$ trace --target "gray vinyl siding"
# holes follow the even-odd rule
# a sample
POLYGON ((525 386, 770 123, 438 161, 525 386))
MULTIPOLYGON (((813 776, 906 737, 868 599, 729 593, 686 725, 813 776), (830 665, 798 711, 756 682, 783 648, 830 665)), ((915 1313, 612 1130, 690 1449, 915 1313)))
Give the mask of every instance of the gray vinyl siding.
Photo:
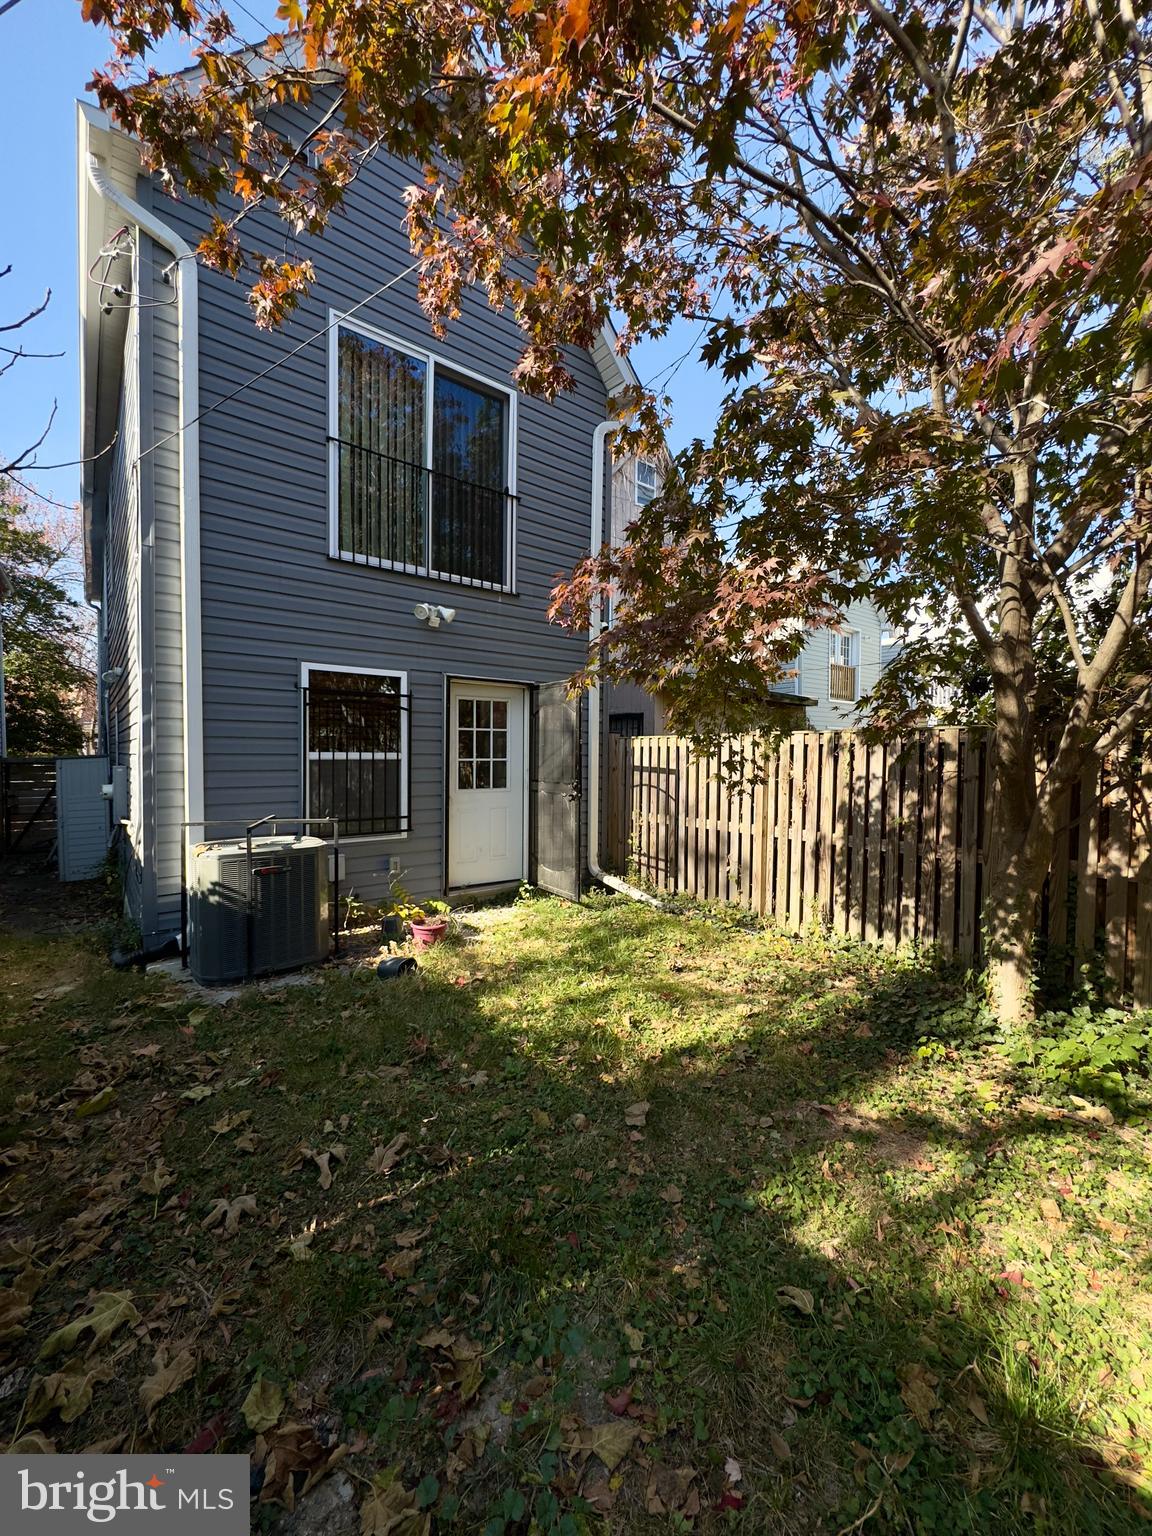
POLYGON ((150 745, 154 826, 155 907, 154 928, 159 935, 179 928, 181 900, 181 825, 184 816, 183 669, 182 662, 178 316, 175 287, 163 278, 172 257, 148 239, 143 240, 142 325, 149 367, 147 454, 142 461, 142 482, 151 510, 152 565, 151 718, 154 723, 150 745))
MULTIPOLYGON (((317 272, 312 292, 282 331, 257 331, 240 284, 202 269, 200 281, 201 554, 206 817, 210 820, 300 814, 302 777, 300 665, 307 663, 406 671, 411 698, 410 833, 406 838, 358 841, 347 845, 347 882, 368 898, 381 893, 388 864, 401 868, 410 891, 425 896, 442 890, 444 874, 445 680, 451 676, 531 683, 568 677, 583 663, 587 643, 548 623, 546 609, 556 573, 570 570, 588 549, 592 432, 605 413, 606 391, 589 355, 573 351, 567 360, 576 388, 552 404, 522 396, 518 399, 516 591, 504 595, 361 566, 329 558, 327 338, 289 358, 290 349, 328 324, 329 309, 348 310, 412 262, 402 227, 402 190, 413 178, 401 164, 381 154, 364 169, 325 238, 296 241, 294 259, 311 259, 317 272), (431 632, 411 614, 418 601, 442 602, 457 609, 456 622, 431 632), (279 358, 283 366, 218 408, 213 405, 279 358)), ((481 295, 470 293, 444 339, 434 339, 417 301, 414 274, 362 307, 357 318, 436 356, 508 385, 522 346, 514 319, 491 311, 481 295)), ((194 245, 208 222, 194 206, 156 199, 157 210, 194 245)), ((242 227, 246 243, 269 250, 283 246, 283 229, 267 216, 255 213, 242 227)))
POLYGON ((142 922, 144 829, 141 816, 142 744, 141 672, 139 643, 141 562, 137 462, 139 446, 139 345, 138 328, 134 313, 127 328, 117 436, 112 458, 107 498, 102 625, 105 669, 122 671, 120 677, 105 685, 105 742, 110 764, 127 768, 128 798, 126 825, 112 829, 121 864, 126 911, 138 923, 142 922))
POLYGON ((183 758, 179 482, 178 407, 177 308, 161 274, 170 256, 143 236, 134 263, 134 285, 140 303, 132 309, 126 336, 119 428, 108 485, 103 640, 105 669, 123 668, 123 676, 107 685, 106 742, 110 763, 128 767, 127 824, 118 831, 127 908, 148 943, 177 931, 180 919, 180 841, 183 812, 183 758))

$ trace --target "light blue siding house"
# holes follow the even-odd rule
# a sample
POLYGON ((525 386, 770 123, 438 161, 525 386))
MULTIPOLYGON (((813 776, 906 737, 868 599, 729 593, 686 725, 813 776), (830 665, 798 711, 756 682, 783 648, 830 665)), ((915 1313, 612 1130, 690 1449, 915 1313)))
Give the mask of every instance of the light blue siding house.
POLYGON ((869 598, 858 598, 847 606, 840 628, 814 630, 807 635, 795 664, 795 674, 779 686, 811 700, 806 709, 806 728, 818 730, 851 729, 859 723, 855 713, 858 701, 876 685, 886 662, 884 641, 891 627, 880 608, 869 598))
MULTIPOLYGON (((130 908, 149 943, 178 930, 183 842, 232 833, 263 816, 339 816, 346 886, 369 901, 384 894, 391 873, 420 897, 532 879, 573 892, 587 856, 579 718, 562 685, 584 660, 587 640, 550 625, 545 614, 552 582, 601 540, 606 522, 593 499, 609 397, 634 378, 609 336, 566 359, 576 387, 552 404, 518 394, 511 376, 522 345, 515 322, 472 294, 445 339, 435 340, 419 306, 401 221, 407 167, 381 154, 364 168, 324 239, 299 238, 296 252, 317 270, 311 294, 280 332, 257 331, 240 284, 198 267, 191 253, 209 225, 204 208, 168 198, 142 169, 134 142, 85 104, 77 112, 84 485, 89 597, 100 610, 102 744, 126 789, 115 816, 130 908)), ((283 240, 283 230, 257 212, 247 234, 270 248, 283 240)))

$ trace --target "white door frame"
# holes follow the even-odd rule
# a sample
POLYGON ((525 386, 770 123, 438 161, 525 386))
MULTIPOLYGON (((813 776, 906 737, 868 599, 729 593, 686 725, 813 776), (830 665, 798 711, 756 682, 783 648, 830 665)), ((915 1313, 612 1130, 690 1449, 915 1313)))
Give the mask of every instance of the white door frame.
POLYGON ((444 724, 443 882, 445 893, 457 890, 485 889, 485 885, 502 886, 528 879, 530 856, 530 811, 532 754, 534 749, 532 701, 536 684, 525 680, 493 677, 489 675, 475 676, 454 672, 444 676, 443 720, 444 724), (451 878, 451 799, 456 761, 455 724, 453 709, 453 689, 458 686, 482 688, 488 686, 520 691, 523 695, 523 794, 522 869, 520 875, 466 887, 453 884, 451 878))

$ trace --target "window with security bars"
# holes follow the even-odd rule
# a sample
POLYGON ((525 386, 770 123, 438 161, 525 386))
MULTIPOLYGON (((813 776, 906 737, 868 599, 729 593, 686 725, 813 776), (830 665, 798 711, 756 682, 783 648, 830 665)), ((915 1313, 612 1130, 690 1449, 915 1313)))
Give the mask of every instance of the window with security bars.
POLYGON ((644 715, 639 712, 621 712, 610 714, 608 718, 608 728, 610 734, 629 737, 644 735, 644 715))
POLYGON ((457 700, 457 788, 464 790, 504 790, 508 784, 508 704, 505 699, 461 698, 457 700))
POLYGON ((394 835, 408 831, 408 767, 409 745, 408 700, 404 675, 345 672, 308 668, 303 693, 307 816, 338 818, 341 836, 394 835))
POLYGON ((509 488, 512 436, 510 395, 496 386, 488 387, 429 356, 421 356, 347 325, 335 327, 331 424, 336 540, 339 556, 450 581, 501 587, 509 586, 514 497, 509 488))

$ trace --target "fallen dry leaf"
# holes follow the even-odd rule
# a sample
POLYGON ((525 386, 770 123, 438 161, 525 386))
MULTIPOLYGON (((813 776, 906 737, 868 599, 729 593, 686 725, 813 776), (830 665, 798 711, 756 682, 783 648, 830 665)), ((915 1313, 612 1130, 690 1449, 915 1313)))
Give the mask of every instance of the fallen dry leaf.
POLYGON ((111 1373, 106 1366, 85 1367, 72 1364, 63 1371, 41 1378, 34 1376, 25 1406, 25 1421, 31 1425, 39 1424, 50 1412, 57 1412, 63 1423, 73 1423, 91 1406, 94 1384, 109 1380, 111 1373))
POLYGON ((410 1140, 408 1134, 400 1133, 391 1140, 387 1145, 375 1147, 368 1163, 369 1171, 376 1174, 383 1174, 388 1172, 406 1151, 410 1140))
POLYGON ((399 1469, 395 1468, 378 1476, 373 1480, 372 1489, 361 1505, 361 1536, 427 1536, 431 1529, 431 1516, 419 1510, 415 1493, 405 1490, 399 1475, 399 1469))
POLYGON ((640 1430, 640 1425, 630 1419, 616 1419, 607 1423, 596 1425, 583 1425, 577 1428, 565 1442, 565 1449, 574 1455, 595 1455, 604 1465, 611 1474, 628 1454, 640 1430))
POLYGON ((242 1414, 249 1428, 258 1433, 271 1429, 280 1419, 284 1406, 284 1395, 281 1387, 264 1377, 259 1377, 253 1384, 242 1405, 242 1414))
POLYGON ((647 1101, 641 1101, 627 1107, 625 1111, 625 1122, 627 1126, 635 1128, 644 1128, 651 1103, 647 1101))
POLYGON ((190 1349, 184 1349, 175 1354, 169 1362, 164 1353, 158 1353, 154 1359, 153 1372, 142 1381, 139 1391, 140 1398, 150 1424, 159 1403, 189 1381, 195 1374, 197 1366, 196 1358, 190 1349))
POLYGON ((138 1189, 146 1195, 159 1196, 162 1191, 174 1182, 174 1177, 162 1158, 140 1178, 138 1189))
POLYGON ((418 1338, 416 1343, 424 1348, 433 1349, 450 1348, 454 1341, 453 1335, 447 1330, 442 1327, 434 1327, 418 1338))
POLYGON ((791 1306, 805 1315, 813 1315, 815 1303, 813 1293, 803 1288, 791 1286, 782 1286, 777 1289, 777 1299, 783 1306, 791 1306))
POLYGON ((101 1292, 94 1298, 89 1311, 79 1318, 54 1332, 46 1339, 39 1352, 37 1359, 48 1359, 54 1355, 76 1347, 82 1335, 88 1331, 92 1335, 90 1349, 95 1347, 109 1337, 124 1324, 133 1324, 139 1321, 139 1313, 131 1301, 131 1292, 101 1292))
POLYGON ((233 1234, 237 1231, 242 1215, 256 1215, 257 1207, 256 1196, 250 1194, 237 1197, 230 1201, 225 1198, 218 1198, 213 1202, 208 1215, 201 1225, 209 1231, 223 1225, 223 1229, 226 1234, 233 1234))

